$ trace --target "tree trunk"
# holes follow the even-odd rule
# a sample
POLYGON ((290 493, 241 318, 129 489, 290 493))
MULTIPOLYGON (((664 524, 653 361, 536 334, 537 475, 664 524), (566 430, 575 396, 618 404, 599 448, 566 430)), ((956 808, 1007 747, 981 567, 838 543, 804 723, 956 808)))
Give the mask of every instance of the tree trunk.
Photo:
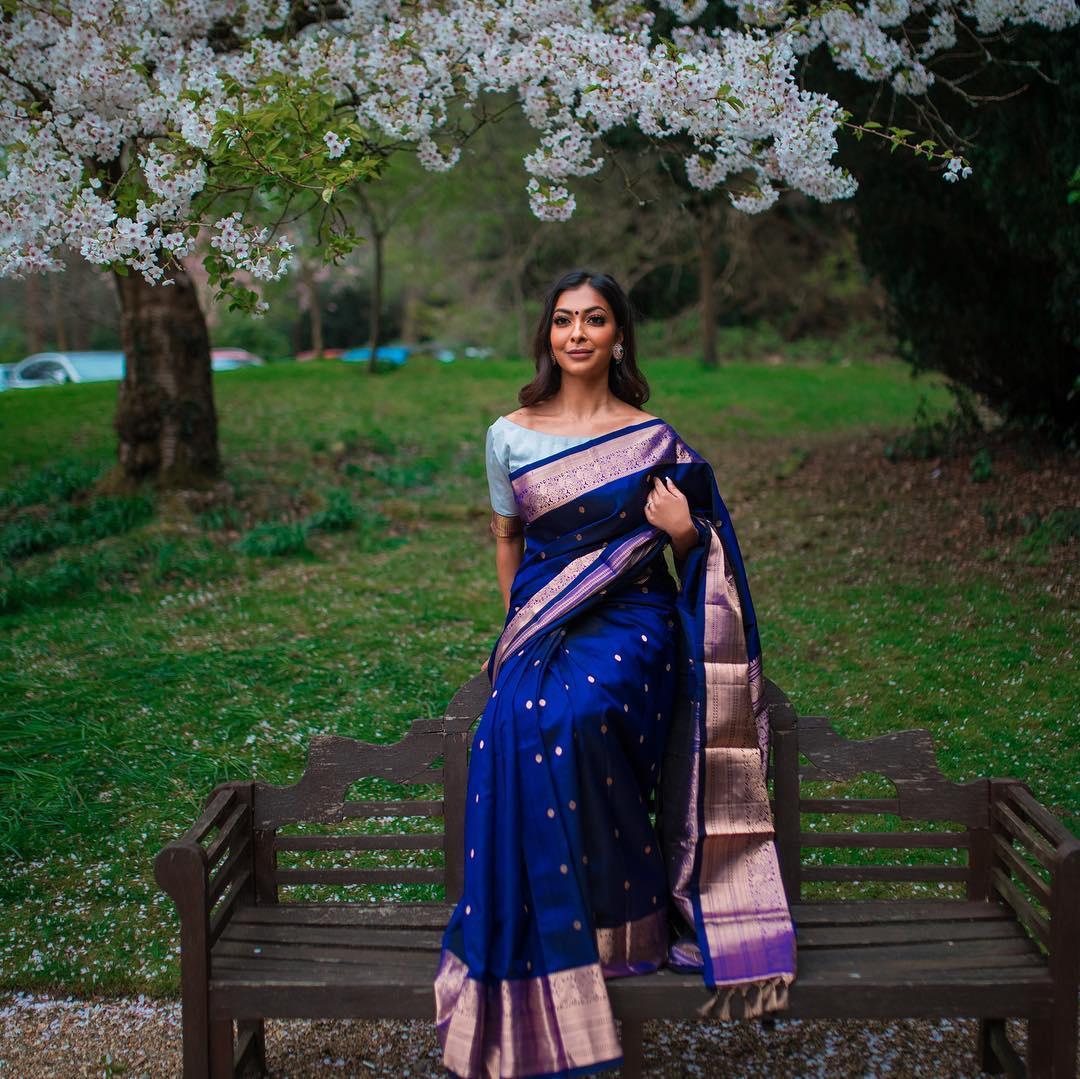
POLYGON ((419 343, 419 321, 422 293, 413 278, 409 278, 404 290, 402 309, 401 340, 404 345, 415 345, 419 343))
POLYGON ((310 349, 316 354, 316 358, 321 358, 324 351, 324 339, 321 304, 319 295, 318 284, 312 262, 305 258, 301 262, 301 272, 304 288, 306 292, 310 321, 310 349))
POLYGON ((373 271, 370 298, 370 348, 369 373, 376 374, 376 357, 381 335, 382 288, 383 270, 383 236, 379 231, 372 229, 373 271))
POLYGON ((523 282, 524 268, 516 265, 508 276, 511 290, 516 326, 519 357, 524 358, 531 358, 531 345, 526 304, 526 298, 523 282))
POLYGON ((133 485, 148 480, 163 489, 205 485, 220 476, 221 472, 211 374, 209 335, 193 282, 185 271, 175 271, 175 284, 152 286, 135 271, 115 276, 121 308, 121 336, 125 357, 125 377, 121 384, 114 425, 118 435, 118 485, 133 485))
POLYGON ((69 307, 61 293, 57 273, 49 274, 50 298, 54 329, 54 336, 57 351, 64 352, 69 351, 69 340, 67 330, 66 314, 69 307))
POLYGON ((24 319, 25 346, 28 354, 33 354, 44 350, 45 336, 43 328, 41 285, 39 274, 28 274, 25 280, 24 319))
POLYGON ((92 290, 94 285, 98 283, 95 278, 100 272, 86 264, 71 262, 64 274, 65 287, 64 294, 69 346, 73 351, 86 351, 90 349, 91 335, 91 328, 97 320, 95 316, 99 314, 95 309, 92 290))
POLYGON ((706 213, 700 216, 698 223, 699 231, 699 277, 702 344, 702 363, 704 367, 713 368, 718 366, 716 343, 716 290, 712 214, 706 213))

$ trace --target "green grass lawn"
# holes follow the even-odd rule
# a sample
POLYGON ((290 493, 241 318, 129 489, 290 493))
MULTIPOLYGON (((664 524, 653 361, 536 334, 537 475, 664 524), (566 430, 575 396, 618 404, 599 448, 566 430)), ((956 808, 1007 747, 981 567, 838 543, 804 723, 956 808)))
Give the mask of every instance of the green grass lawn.
MULTIPOLYGON (((524 364, 416 364, 377 379, 343 364, 282 365, 214 376, 229 487, 197 502, 169 497, 144 507, 98 502, 72 508, 70 494, 111 462, 114 384, 0 394, 0 519, 7 558, 0 595, 0 987, 176 993, 176 916, 152 880, 152 855, 190 821, 215 782, 253 776, 280 784, 298 778, 310 736, 328 732, 390 742, 416 717, 439 715, 455 689, 476 672, 503 623, 489 534, 482 442, 486 425, 514 408, 524 364), (278 557, 244 553, 291 545, 300 549, 278 557)), ((761 624, 765 669, 806 713, 828 715, 849 736, 923 725, 934 733, 943 770, 955 780, 987 774, 1023 776, 1038 796, 1077 827, 1075 609, 1016 567, 1013 588, 1003 591, 999 577, 918 561, 886 562, 875 539, 881 515, 854 492, 843 508, 820 504, 796 475, 805 453, 844 438, 885 437, 909 425, 921 396, 935 417, 948 408, 948 396, 935 380, 913 380, 901 365, 732 365, 707 374, 687 360, 649 366, 654 396, 645 408, 663 417, 712 462, 742 543, 761 624), (864 538, 852 546, 852 521, 864 538)))

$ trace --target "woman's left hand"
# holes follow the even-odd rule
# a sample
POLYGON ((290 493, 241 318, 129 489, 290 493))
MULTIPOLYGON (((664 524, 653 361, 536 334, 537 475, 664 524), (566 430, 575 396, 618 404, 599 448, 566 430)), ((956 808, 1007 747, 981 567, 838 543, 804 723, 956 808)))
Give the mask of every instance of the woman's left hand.
POLYGON ((685 496, 668 477, 656 477, 653 481, 653 487, 646 499, 644 512, 646 519, 650 524, 667 532, 677 548, 685 548, 693 545, 697 538, 697 532, 691 518, 688 502, 685 496))

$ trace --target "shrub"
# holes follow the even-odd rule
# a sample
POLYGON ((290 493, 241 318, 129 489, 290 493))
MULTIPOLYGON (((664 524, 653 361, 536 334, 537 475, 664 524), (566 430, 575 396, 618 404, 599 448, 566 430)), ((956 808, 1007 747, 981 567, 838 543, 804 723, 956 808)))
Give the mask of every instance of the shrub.
POLYGON ((357 511, 348 492, 343 490, 333 490, 326 495, 326 508, 310 515, 304 523, 308 530, 317 530, 326 532, 343 531, 352 527, 356 521, 357 511))
POLYGON ((105 537, 123 533, 145 522, 153 515, 154 503, 148 496, 100 497, 81 507, 64 502, 46 518, 22 515, 9 522, 0 532, 0 558, 12 560, 75 543, 88 543, 105 537))
POLYGON ((302 522, 289 523, 265 522, 255 526, 236 542, 236 549, 244 554, 254 556, 279 556, 310 553, 306 540, 306 528, 302 522))
POLYGON ((75 493, 88 487, 95 481, 100 471, 100 466, 72 459, 65 459, 44 467, 34 475, 0 490, 0 507, 8 506, 18 508, 36 504, 70 500, 75 493))

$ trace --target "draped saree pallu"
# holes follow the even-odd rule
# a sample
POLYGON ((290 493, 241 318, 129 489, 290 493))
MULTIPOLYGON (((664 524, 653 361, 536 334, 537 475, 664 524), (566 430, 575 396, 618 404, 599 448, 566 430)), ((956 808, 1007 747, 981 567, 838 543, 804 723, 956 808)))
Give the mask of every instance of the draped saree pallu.
POLYGON ((435 986, 438 1029, 448 1070, 462 1077, 580 1076, 616 1066, 622 1058, 604 978, 649 972, 666 963, 701 970, 706 984, 716 990, 704 1012, 718 1018, 748 1017, 784 1007, 795 972, 794 933, 780 878, 765 780, 768 722, 763 700, 759 640, 739 547, 709 465, 662 420, 654 419, 609 433, 515 470, 510 477, 527 540, 504 627, 488 661, 492 690, 472 742, 465 835, 465 888, 445 933, 435 986), (663 560, 668 535, 646 522, 643 505, 655 476, 669 476, 687 498, 700 540, 680 563, 677 585, 663 560), (688 935, 669 946, 669 920, 685 922, 688 935), (646 806, 658 787, 661 811, 655 828, 646 806))

